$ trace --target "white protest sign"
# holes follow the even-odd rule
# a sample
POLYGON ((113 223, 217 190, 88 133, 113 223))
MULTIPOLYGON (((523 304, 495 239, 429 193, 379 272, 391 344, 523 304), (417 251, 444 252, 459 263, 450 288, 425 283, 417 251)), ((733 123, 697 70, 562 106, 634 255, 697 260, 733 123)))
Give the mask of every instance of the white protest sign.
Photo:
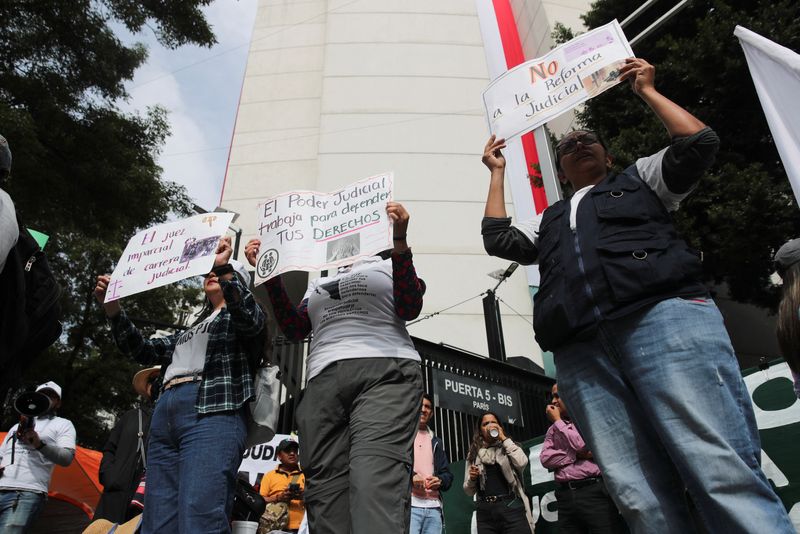
POLYGON ((342 189, 329 193, 310 191, 291 191, 268 199, 258 206, 258 225, 257 232, 261 240, 261 248, 256 264, 256 286, 281 273, 291 271, 315 271, 353 263, 354 259, 370 256, 393 247, 392 226, 385 210, 386 203, 392 200, 393 173, 385 173, 356 182, 342 189))
POLYGON ((234 213, 207 213, 193 216, 179 221, 161 224, 139 232, 130 239, 117 265, 112 274, 105 300, 107 302, 169 284, 193 276, 207 274, 213 266, 216 251, 220 237, 224 235, 233 218, 234 213))
POLYGON ((491 133, 506 139, 523 134, 536 128, 587 100, 596 96, 619 83, 619 69, 624 63, 624 59, 634 55, 617 20, 581 35, 554 49, 546 55, 516 66, 494 80, 483 94, 483 98, 491 133))
POLYGON ((285 439, 291 439, 297 442, 297 437, 285 434, 276 434, 270 442, 265 443, 253 446, 244 452, 242 461, 237 472, 243 473, 247 473, 251 484, 255 484, 260 481, 264 474, 274 470, 279 464, 276 452, 277 446, 285 439))

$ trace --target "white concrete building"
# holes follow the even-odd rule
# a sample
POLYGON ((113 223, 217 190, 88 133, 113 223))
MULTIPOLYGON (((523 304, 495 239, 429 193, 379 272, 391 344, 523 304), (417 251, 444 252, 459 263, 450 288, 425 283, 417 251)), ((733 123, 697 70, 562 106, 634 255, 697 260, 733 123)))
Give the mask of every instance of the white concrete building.
MULTIPOLYGON (((485 255, 479 230, 488 186, 488 172, 479 160, 488 133, 480 95, 490 81, 475 0, 262 0, 259 4, 221 205, 242 215, 237 224, 244 229, 243 243, 255 236, 256 204, 268 196, 294 189, 330 191, 362 178, 390 170, 395 172, 395 199, 405 204, 410 214, 409 239, 418 273, 428 284, 422 315, 443 312, 409 327, 410 334, 435 342, 442 342, 483 355, 488 355, 481 300, 476 298, 455 306, 495 285, 486 273, 507 267, 509 262, 485 255)), ((527 58, 535 56, 550 48, 550 29, 557 20, 574 27, 589 1, 510 1, 527 58)), ((531 298, 525 274, 520 270, 499 289, 507 356, 526 356, 542 366, 542 354, 533 339, 531 298)), ((515 213, 509 198, 508 212, 515 213)))

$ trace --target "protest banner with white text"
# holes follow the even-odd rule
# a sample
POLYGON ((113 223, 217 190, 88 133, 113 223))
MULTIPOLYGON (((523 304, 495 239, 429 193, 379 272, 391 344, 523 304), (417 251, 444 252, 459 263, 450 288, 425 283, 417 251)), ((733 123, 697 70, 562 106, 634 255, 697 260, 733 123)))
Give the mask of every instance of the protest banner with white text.
POLYGON ((494 80, 482 95, 491 133, 507 139, 526 133, 538 127, 619 83, 619 69, 624 63, 624 58, 633 57, 633 52, 617 20, 581 35, 557 47, 547 54, 516 66, 494 80))
POLYGON ((256 264, 256 286, 273 277, 288 271, 315 271, 353 263, 355 259, 374 255, 393 246, 391 224, 385 210, 387 202, 392 200, 393 173, 385 173, 356 182, 342 189, 329 193, 310 191, 291 191, 268 199, 258 206, 258 224, 257 233, 261 240, 261 248, 256 264))
POLYGON ((105 300, 107 302, 166 285, 194 276, 206 274, 212 269, 220 238, 225 234, 235 214, 229 213, 208 213, 197 215, 178 221, 158 225, 139 232, 130 239, 112 274, 105 300))

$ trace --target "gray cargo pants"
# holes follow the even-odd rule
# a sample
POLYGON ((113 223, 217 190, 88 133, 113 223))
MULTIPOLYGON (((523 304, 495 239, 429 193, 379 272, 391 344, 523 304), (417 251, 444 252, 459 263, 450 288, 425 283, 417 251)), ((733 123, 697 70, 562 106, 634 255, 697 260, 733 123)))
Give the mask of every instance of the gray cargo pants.
POLYGON ((413 360, 389 358, 363 358, 338 361, 327 367, 309 382, 297 413, 300 445, 300 462, 306 477, 305 501, 310 531, 314 534, 403 534, 408 532, 410 513, 410 485, 413 443, 418 421, 423 390, 420 364, 413 360))

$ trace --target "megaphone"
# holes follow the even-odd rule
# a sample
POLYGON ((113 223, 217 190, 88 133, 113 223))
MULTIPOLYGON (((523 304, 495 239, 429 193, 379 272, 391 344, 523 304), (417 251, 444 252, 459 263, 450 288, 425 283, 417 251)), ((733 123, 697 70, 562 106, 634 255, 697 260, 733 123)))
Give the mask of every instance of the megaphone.
POLYGON ((26 392, 19 395, 14 402, 14 408, 19 414, 32 418, 43 414, 50 410, 53 404, 51 399, 47 396, 38 392, 26 392))

